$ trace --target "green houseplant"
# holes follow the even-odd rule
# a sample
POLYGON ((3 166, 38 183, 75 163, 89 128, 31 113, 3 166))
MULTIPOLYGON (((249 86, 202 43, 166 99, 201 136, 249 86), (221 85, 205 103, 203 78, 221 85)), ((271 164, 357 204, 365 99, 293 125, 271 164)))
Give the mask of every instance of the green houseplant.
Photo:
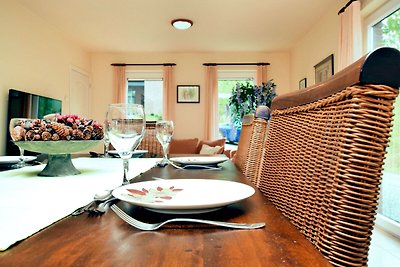
POLYGON ((254 113, 258 105, 264 105, 270 107, 273 99, 276 95, 276 86, 273 80, 268 80, 267 83, 263 83, 262 86, 252 85, 248 82, 242 84, 238 83, 236 85, 232 90, 232 94, 229 99, 228 104, 232 122, 235 128, 241 129, 241 122, 244 115, 254 113))

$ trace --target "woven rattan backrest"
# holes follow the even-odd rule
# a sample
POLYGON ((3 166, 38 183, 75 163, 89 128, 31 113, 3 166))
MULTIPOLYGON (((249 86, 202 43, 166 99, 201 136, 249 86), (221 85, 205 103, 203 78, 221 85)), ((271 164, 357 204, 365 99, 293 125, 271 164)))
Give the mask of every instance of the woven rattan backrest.
POLYGON ((232 160, 241 172, 245 174, 246 172, 246 162, 248 157, 248 153, 250 145, 250 141, 252 133, 253 122, 254 118, 254 114, 248 114, 243 117, 242 122, 242 127, 238 144, 238 147, 236 152, 232 160))
POLYGON ((252 183, 256 185, 258 181, 261 161, 262 151, 264 147, 265 139, 268 127, 268 121, 270 114, 270 109, 266 106, 259 106, 256 110, 255 114, 245 115, 242 121, 242 127, 237 152, 232 160, 241 171, 252 183))
POLYGON ((268 121, 270 114, 270 110, 266 105, 257 107, 251 127, 251 132, 246 159, 244 171, 244 175, 255 185, 259 184, 258 183, 260 167, 262 157, 262 153, 264 146, 267 134, 268 128, 268 121))
MULTIPOLYGON (((272 116, 261 164, 259 187, 264 194, 322 253, 334 266, 366 266, 368 258, 368 252, 378 200, 383 162, 391 127, 393 103, 398 93, 399 79, 394 75, 392 80, 382 77, 382 81, 393 86, 365 84, 364 81, 379 81, 376 64, 381 60, 379 52, 364 58, 338 74, 326 83, 301 92, 290 94, 277 100, 272 107, 272 116)), ((397 50, 392 52, 386 50, 394 59, 400 69, 400 54, 397 50)), ((390 71, 391 65, 382 66, 383 71, 390 71)))
POLYGON ((157 139, 156 136, 155 124, 147 124, 146 126, 145 133, 144 137, 139 146, 138 149, 143 150, 148 150, 148 153, 144 156, 149 157, 162 157, 163 155, 162 149, 161 145, 157 139))

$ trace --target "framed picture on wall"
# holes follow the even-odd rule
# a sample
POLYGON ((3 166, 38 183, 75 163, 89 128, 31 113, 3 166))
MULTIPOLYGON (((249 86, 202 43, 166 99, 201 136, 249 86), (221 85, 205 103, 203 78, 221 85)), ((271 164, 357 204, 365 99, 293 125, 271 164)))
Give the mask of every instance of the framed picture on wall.
POLYGON ((307 78, 304 78, 300 80, 299 83, 299 89, 303 89, 307 87, 307 78))
POLYGON ((317 83, 325 81, 331 76, 334 74, 334 58, 332 53, 331 55, 326 58, 313 67, 315 68, 315 83, 317 83))
POLYGON ((198 85, 178 85, 177 88, 177 103, 200 103, 200 86, 198 85))

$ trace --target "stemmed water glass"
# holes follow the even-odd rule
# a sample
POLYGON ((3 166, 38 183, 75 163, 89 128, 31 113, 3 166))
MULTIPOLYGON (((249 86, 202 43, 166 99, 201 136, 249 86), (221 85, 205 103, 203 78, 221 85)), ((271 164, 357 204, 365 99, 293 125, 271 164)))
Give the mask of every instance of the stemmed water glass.
POLYGON ((164 120, 162 121, 158 121, 156 124, 156 136, 158 140, 161 144, 163 151, 163 159, 158 163, 161 165, 165 165, 169 163, 169 161, 167 157, 167 151, 168 147, 173 135, 174 130, 174 126, 173 121, 168 120, 164 120))
POLYGON ((109 122, 108 133, 111 144, 116 150, 123 161, 124 174, 123 179, 123 184, 128 184, 129 182, 128 176, 129 166, 129 160, 132 156, 133 152, 139 145, 143 137, 145 129, 145 116, 143 106, 136 104, 110 104, 108 110, 106 120, 109 122))
MULTIPOLYGON (((24 121, 27 119, 19 118, 14 118, 10 120, 9 127, 10 135, 13 141, 24 141, 22 138, 24 134, 23 132, 25 131, 24 126, 24 121)), ((21 168, 27 166, 27 165, 24 159, 24 149, 23 149, 18 146, 19 150, 19 161, 15 164, 12 165, 11 168, 21 168)))
MULTIPOLYGON (((110 122, 106 119, 104 123, 104 140, 103 138, 104 146, 104 153, 103 157, 106 158, 110 158, 109 151, 110 140, 108 131, 110 122)), ((106 116, 107 118, 107 113, 106 116)))

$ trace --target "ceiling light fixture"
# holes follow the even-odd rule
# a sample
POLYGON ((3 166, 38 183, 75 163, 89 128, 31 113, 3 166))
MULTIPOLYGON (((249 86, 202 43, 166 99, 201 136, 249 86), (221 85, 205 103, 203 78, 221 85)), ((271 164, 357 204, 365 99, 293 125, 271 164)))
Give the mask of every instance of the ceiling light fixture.
POLYGON ((193 21, 186 19, 176 19, 171 21, 171 25, 175 28, 181 30, 185 30, 189 28, 193 25, 193 21))

